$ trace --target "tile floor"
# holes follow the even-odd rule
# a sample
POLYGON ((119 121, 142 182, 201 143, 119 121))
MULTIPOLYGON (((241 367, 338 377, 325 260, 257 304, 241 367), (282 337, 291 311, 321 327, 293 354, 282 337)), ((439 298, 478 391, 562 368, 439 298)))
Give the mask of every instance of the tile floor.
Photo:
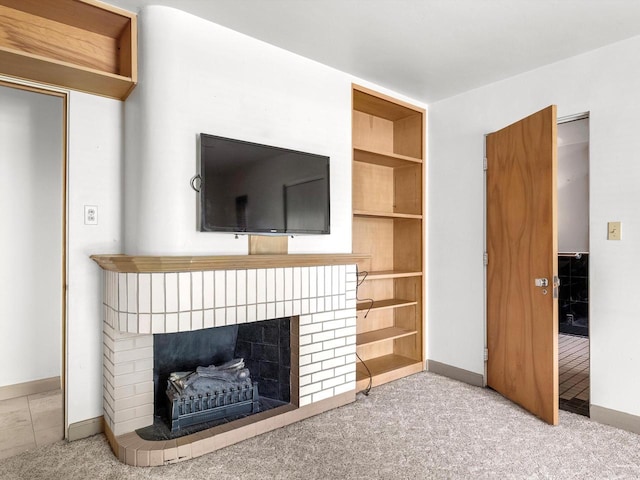
POLYGON ((0 459, 9 457, 37 447, 58 441, 64 438, 63 403, 62 390, 48 392, 21 397, 0 401, 0 459))
POLYGON ((564 334, 560 334, 558 346, 559 368, 559 405, 561 409, 584 415, 589 417, 589 339, 585 337, 576 336, 564 334))

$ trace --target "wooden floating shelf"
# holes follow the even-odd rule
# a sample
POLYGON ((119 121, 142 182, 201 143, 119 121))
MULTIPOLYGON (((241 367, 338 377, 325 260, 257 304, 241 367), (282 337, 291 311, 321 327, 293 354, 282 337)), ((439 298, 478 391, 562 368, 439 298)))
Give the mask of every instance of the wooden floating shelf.
POLYGON ((358 147, 354 147, 354 160, 359 162, 372 164, 389 167, 404 167, 423 163, 421 159, 411 157, 397 154, 375 151, 358 147))
POLYGON ((400 299, 387 299, 385 300, 378 300, 373 302, 373 307, 372 305, 370 309, 371 302, 367 301, 358 303, 356 307, 357 311, 374 311, 388 309, 392 309, 415 305, 417 304, 417 301, 406 300, 400 299))
POLYGON ((135 14, 92 0, 0 0, 0 73, 12 76, 120 99, 125 99, 137 83, 137 19, 135 14))
POLYGON ((392 218, 420 219, 422 219, 422 215, 418 214, 399 213, 389 212, 376 211, 360 210, 353 210, 353 215, 356 216, 369 217, 392 218))
POLYGON ((424 274, 420 271, 393 270, 386 270, 384 271, 376 271, 368 272, 364 281, 373 280, 390 279, 401 278, 420 277, 424 274))
POLYGON ((408 330, 396 327, 387 328, 361 333, 356 335, 356 345, 367 345, 400 338, 417 334, 417 331, 413 330, 408 330))
MULTIPOLYGON (((395 354, 382 356, 364 360, 364 363, 371 373, 372 377, 372 386, 376 386, 423 370, 423 365, 421 361, 395 354)), ((357 390, 362 390, 368 385, 369 379, 369 374, 361 361, 356 362, 356 374, 357 390)))

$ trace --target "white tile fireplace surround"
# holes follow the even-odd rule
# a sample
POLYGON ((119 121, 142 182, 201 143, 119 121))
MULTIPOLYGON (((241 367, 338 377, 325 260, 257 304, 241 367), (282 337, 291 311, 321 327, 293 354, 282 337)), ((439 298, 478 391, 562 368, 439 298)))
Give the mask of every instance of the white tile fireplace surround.
POLYGON ((104 380, 103 385, 105 430, 116 455, 127 464, 145 466, 159 465, 192 458, 244 439, 353 401, 356 387, 356 262, 359 256, 340 254, 336 255, 264 255, 221 257, 160 257, 92 256, 104 270, 103 297, 104 380), (300 323, 292 322, 292 351, 299 350, 299 357, 291 359, 299 372, 298 378, 292 378, 292 407, 279 412, 258 414, 215 428, 169 441, 145 441, 134 430, 152 425, 154 417, 153 350, 154 334, 192 331, 286 317, 297 317, 300 323))

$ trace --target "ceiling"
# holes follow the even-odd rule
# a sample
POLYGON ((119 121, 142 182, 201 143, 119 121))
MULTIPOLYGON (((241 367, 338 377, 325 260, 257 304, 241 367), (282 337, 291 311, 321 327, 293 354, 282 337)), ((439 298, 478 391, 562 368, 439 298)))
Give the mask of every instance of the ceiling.
POLYGON ((386 87, 426 103, 431 103, 505 78, 640 34, 640 1, 636 0, 105 0, 109 3, 135 12, 142 6, 153 4, 172 6, 274 45, 386 87))

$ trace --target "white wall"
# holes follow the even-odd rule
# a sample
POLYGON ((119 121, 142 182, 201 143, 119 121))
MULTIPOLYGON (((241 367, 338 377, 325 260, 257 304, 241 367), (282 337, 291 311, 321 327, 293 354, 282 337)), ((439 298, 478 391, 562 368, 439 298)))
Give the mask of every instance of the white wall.
POLYGON ((12 385, 61 375, 62 300, 63 178, 63 98, 0 86, 0 223, 3 232, 0 236, 0 250, 3 254, 0 282, 0 363, 3 367, 0 374, 0 386, 12 385))
POLYGON ((102 270, 88 257, 93 254, 108 253, 120 253, 122 249, 122 215, 123 201, 122 158, 123 104, 119 101, 77 92, 70 93, 68 156, 68 282, 67 341, 67 423, 71 424, 102 415, 102 270), (98 205, 98 225, 84 225, 84 205, 98 205))
POLYGON ((163 7, 147 7, 140 17, 140 83, 123 106, 122 102, 75 92, 71 93, 69 120, 69 256, 67 403, 69 424, 102 416, 102 357, 101 270, 88 256, 103 253, 154 254, 247 254, 247 241, 228 235, 196 232, 196 194, 189 188, 189 180, 196 172, 196 133, 205 132, 331 156, 332 235, 289 239, 289 252, 351 252, 351 81, 412 103, 411 99, 179 11, 163 7), (83 225, 83 205, 99 206, 99 226, 83 225))
POLYGON ((589 179, 588 170, 589 164, 588 143, 582 143, 558 147, 558 251, 567 253, 576 252, 589 252, 588 238, 589 234, 589 179))
POLYGON ((560 62, 438 102, 430 106, 429 149, 429 232, 430 240, 428 358, 478 373, 483 373, 484 324, 483 214, 483 136, 551 104, 557 104, 559 117, 590 111, 590 276, 591 398, 592 404, 640 416, 640 382, 634 381, 640 368, 640 321, 640 282, 636 261, 640 239, 640 137, 638 133, 640 126, 640 36, 560 62), (613 220, 622 221, 622 241, 606 241, 606 223, 613 220))
POLYGON ((197 171, 197 134, 201 132, 330 156, 331 180, 331 234, 323 236, 300 236, 289 240, 289 253, 318 252, 335 253, 351 251, 351 77, 343 73, 183 12, 165 7, 146 7, 140 15, 140 83, 126 103, 126 174, 125 249, 127 254, 247 254, 247 237, 234 238, 232 234, 204 233, 196 231, 197 195, 189 186, 189 180, 197 171))
POLYGON ((589 145, 588 141, 589 123, 588 118, 558 125, 557 133, 558 137, 558 166, 557 173, 558 189, 557 193, 558 239, 558 251, 566 253, 579 252, 589 252, 589 145))

